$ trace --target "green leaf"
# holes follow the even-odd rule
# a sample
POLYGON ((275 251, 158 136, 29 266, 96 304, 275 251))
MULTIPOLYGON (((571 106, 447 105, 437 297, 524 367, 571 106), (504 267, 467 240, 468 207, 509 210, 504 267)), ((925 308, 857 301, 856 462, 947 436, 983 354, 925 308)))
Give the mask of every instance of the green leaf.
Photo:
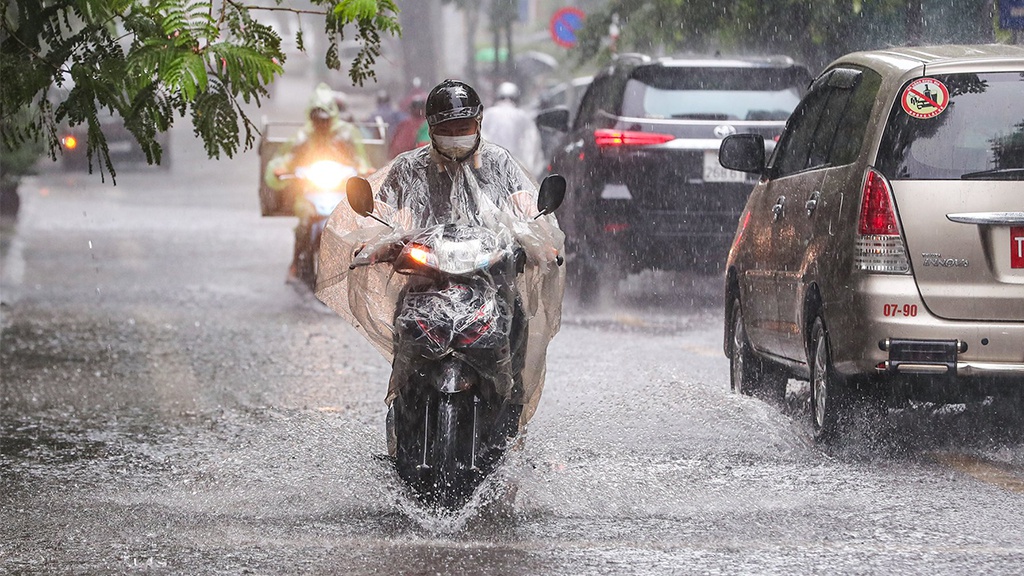
POLYGON ((238 118, 232 105, 230 96, 225 86, 218 81, 210 82, 210 88, 198 97, 194 103, 192 117, 195 134, 203 140, 207 154, 212 158, 219 158, 222 151, 230 157, 237 151, 239 135, 238 118))
POLYGON ((376 0, 341 0, 334 8, 335 15, 343 20, 350 21, 366 19, 370 19, 377 15, 378 8, 376 0))
POLYGON ((208 80, 204 60, 201 55, 190 52, 179 52, 158 70, 159 78, 171 91, 180 91, 186 101, 193 101, 201 91, 206 89, 208 80))
MULTIPOLYGON (((257 7, 231 0, 0 0, 0 113, 3 117, 1 141, 6 145, 22 143, 40 136, 53 159, 60 153, 59 127, 65 124, 88 126, 87 153, 102 174, 114 174, 99 119, 102 109, 121 116, 152 162, 159 159, 161 152, 154 136, 171 127, 175 115, 191 116, 210 156, 233 155, 241 146, 252 147, 255 126, 240 105, 267 96, 267 85, 282 72, 281 38, 274 29, 250 15, 257 7), (13 120, 15 111, 35 103, 37 112, 31 120, 13 120)), ((325 11, 325 27, 334 41, 343 36, 346 26, 355 23, 356 37, 364 46, 349 73, 356 79, 371 77, 380 51, 380 33, 400 34, 395 0, 310 0, 325 11)), ((341 66, 336 43, 326 57, 335 69, 341 66)), ((304 44, 301 30, 295 36, 301 50, 304 44)), ((291 11, 287 3, 278 0, 277 5, 291 11)))

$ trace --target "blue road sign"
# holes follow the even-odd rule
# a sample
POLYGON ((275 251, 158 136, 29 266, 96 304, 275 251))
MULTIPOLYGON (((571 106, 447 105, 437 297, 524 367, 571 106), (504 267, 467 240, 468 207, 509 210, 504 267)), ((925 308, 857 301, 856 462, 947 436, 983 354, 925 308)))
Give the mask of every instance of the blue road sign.
POLYGON ((577 32, 582 27, 585 14, 582 10, 574 7, 565 7, 556 11, 552 17, 550 23, 550 30, 553 40, 559 45, 567 48, 571 48, 575 46, 577 41, 577 32))

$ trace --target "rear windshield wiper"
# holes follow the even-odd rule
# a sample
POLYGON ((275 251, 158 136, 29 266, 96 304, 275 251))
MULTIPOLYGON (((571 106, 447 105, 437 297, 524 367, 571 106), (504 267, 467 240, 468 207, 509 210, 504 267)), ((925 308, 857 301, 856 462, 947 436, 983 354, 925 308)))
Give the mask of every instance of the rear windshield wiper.
POLYGON ((988 178, 1000 180, 1024 180, 1024 168, 1001 168, 962 174, 961 179, 969 180, 972 179, 986 179, 988 178))

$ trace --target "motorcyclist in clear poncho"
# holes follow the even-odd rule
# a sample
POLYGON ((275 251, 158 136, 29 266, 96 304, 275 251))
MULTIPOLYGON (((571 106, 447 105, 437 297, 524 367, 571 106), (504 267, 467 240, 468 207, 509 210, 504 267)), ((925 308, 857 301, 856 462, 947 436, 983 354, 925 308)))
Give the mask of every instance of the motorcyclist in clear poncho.
POLYGON ((519 298, 515 310, 523 333, 511 335, 508 357, 488 376, 509 382, 504 391, 513 403, 523 406, 518 426, 520 434, 537 407, 545 377, 547 345, 559 328, 565 274, 559 264, 565 238, 552 215, 537 217, 537 183, 528 171, 506 150, 480 138, 483 107, 474 89, 461 81, 445 80, 427 96, 426 111, 432 144, 401 154, 369 178, 375 195, 374 214, 393 228, 357 214, 344 204, 333 212, 324 234, 316 296, 349 321, 394 365, 386 401, 389 405, 396 398, 416 358, 405 358, 395 327, 396 306, 414 278, 394 273, 390 264, 376 264, 349 269, 354 260, 371 258, 375 251, 415 231, 446 223, 477 225, 492 229, 522 247, 527 257, 525 270, 515 280, 519 298))

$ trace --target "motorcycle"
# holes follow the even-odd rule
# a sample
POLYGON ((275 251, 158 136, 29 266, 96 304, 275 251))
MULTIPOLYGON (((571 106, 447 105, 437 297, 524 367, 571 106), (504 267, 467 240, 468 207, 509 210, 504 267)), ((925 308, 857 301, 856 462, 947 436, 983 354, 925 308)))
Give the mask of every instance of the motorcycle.
MULTIPOLYGON (((461 224, 443 224, 416 230, 383 246, 363 249, 353 260, 350 269, 377 263, 390 263, 396 273, 411 276, 396 308, 394 348, 396 373, 391 378, 402 378, 387 420, 389 446, 398 474, 426 504, 454 511, 464 506, 478 486, 497 466, 517 436, 522 405, 514 402, 521 380, 527 325, 514 280, 524 269, 527 253, 513 240, 486 227, 461 224), (399 365, 407 367, 399 374, 399 365)), ((537 203, 538 217, 554 212, 564 199, 566 179, 552 174, 542 182, 537 203)), ((347 188, 348 201, 357 214, 388 224, 373 216, 374 200, 369 183, 361 178, 350 178, 347 188)))
POLYGON ((321 239, 328 219, 335 208, 345 196, 344 187, 347 181, 358 174, 355 168, 346 164, 332 160, 319 160, 307 165, 297 167, 293 173, 280 175, 280 180, 295 180, 301 183, 300 194, 309 205, 306 211, 311 215, 307 218, 300 217, 299 229, 296 233, 297 267, 296 273, 302 283, 314 291, 318 272, 321 239))

